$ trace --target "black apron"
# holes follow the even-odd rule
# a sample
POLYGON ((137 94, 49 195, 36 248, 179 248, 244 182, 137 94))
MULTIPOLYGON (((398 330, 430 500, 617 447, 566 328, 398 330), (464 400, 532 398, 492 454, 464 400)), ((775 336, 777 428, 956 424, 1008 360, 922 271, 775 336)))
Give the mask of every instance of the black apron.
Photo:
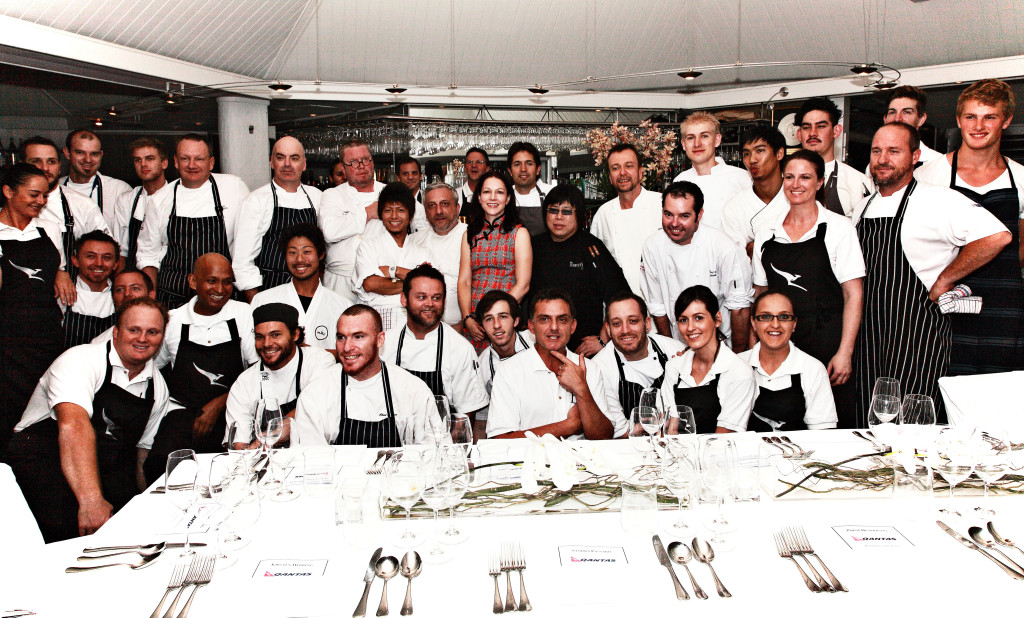
POLYGON ((272 219, 269 228, 262 238, 260 252, 255 261, 255 265, 259 268, 262 278, 261 289, 265 290, 288 282, 292 279, 285 264, 285 256, 280 246, 281 233, 289 227, 302 223, 317 225, 317 217, 311 199, 302 186, 299 187, 309 202, 309 208, 296 209, 280 207, 273 180, 270 184, 273 201, 272 219))
MULTIPOLYGON (((521 225, 526 228, 531 236, 547 232, 546 224, 544 202, 546 194, 540 188, 539 184, 534 187, 539 195, 540 205, 537 207, 519 207, 518 212, 521 225)), ((518 193, 514 192, 518 201, 518 193)))
MULTIPOLYGON (((106 376, 93 398, 92 426, 95 433, 97 464, 103 497, 111 504, 115 513, 139 492, 136 480, 137 445, 149 421, 155 401, 154 380, 150 379, 144 396, 138 397, 111 382, 113 368, 109 361, 111 344, 107 343, 106 376)), ((46 418, 23 430, 12 439, 8 458, 19 484, 47 542, 62 540, 78 536, 78 502, 61 469, 58 423, 52 418, 46 418)))
MULTIPOLYGON (((283 416, 290 414, 296 409, 298 396, 301 394, 301 375, 303 359, 302 348, 297 346, 296 353, 298 356, 298 363, 295 376, 295 398, 280 405, 280 411, 283 416)), ((260 372, 265 371, 265 365, 261 359, 259 368, 260 372)), ((260 399, 263 399, 262 379, 261 375, 260 386, 260 399)), ((265 427, 267 419, 261 419, 261 425, 265 427)))
POLYGON ((950 188, 959 192, 990 212, 1004 224, 1012 235, 1012 242, 1002 249, 994 259, 964 278, 962 282, 970 287, 974 295, 981 296, 984 302, 980 314, 949 314, 953 335, 953 352, 949 370, 949 375, 963 375, 1017 371, 1024 369, 1024 285, 1019 258, 1020 239, 1019 235, 1020 207, 1017 186, 1006 162, 1011 187, 993 190, 983 195, 956 183, 958 151, 953 152, 950 188))
POLYGON ((777 391, 759 388, 748 424, 747 431, 763 432, 803 430, 807 428, 804 419, 806 412, 806 403, 802 386, 800 373, 791 376, 791 386, 777 391), (764 419, 775 422, 775 427, 764 419))
POLYGON ((192 271, 195 260, 206 253, 221 253, 230 263, 231 258, 223 213, 223 208, 215 180, 212 174, 209 179, 213 197, 215 215, 207 217, 177 217, 176 212, 176 197, 180 180, 174 181, 171 212, 167 224, 167 249, 159 269, 157 288, 157 300, 161 302, 170 310, 185 305, 195 292, 189 287, 187 277, 192 271))
POLYGON ((458 191, 460 203, 459 220, 464 223, 468 220, 470 211, 470 205, 472 202, 472 192, 469 198, 466 197, 461 187, 460 187, 458 191))
POLYGON ((0 240, 3 253, 0 263, 2 270, 2 286, 0 290, 0 391, 0 455, 10 438, 14 427, 20 419, 39 379, 63 350, 62 314, 54 295, 54 284, 60 261, 59 251, 40 226, 37 237, 26 241, 0 240))
MULTIPOLYGON (((400 332, 398 340, 395 360, 396 364, 424 382, 435 396, 447 396, 443 385, 442 362, 444 345, 443 334, 443 327, 439 324, 437 328, 438 332, 437 339, 435 369, 432 371, 417 371, 407 368, 402 365, 402 351, 407 327, 404 327, 400 332)), ((450 412, 454 414, 456 411, 449 398, 450 412)))
POLYGON ((693 410, 696 426, 696 433, 715 433, 718 425, 718 418, 722 410, 717 388, 720 377, 720 373, 708 383, 702 386, 692 387, 681 387, 682 376, 673 388, 675 404, 688 406, 693 410))
MULTIPOLYGON (((495 374, 495 366, 494 359, 499 356, 495 350, 491 347, 491 353, 488 358, 490 370, 490 373, 492 381, 495 374)), ((529 345, 518 331, 516 335, 518 341, 523 346, 524 350, 529 348, 529 345)), ((513 356, 518 353, 514 351, 513 356)))
POLYGON ((73 306, 68 308, 64 315, 63 327, 64 331, 64 348, 66 349, 91 342, 96 336, 113 326, 115 318, 114 312, 105 317, 90 316, 74 312, 73 306))
POLYGON ((125 264, 126 268, 136 268, 137 260, 138 238, 143 223, 143 219, 137 219, 135 215, 141 196, 146 189, 141 185, 137 190, 136 194, 133 200, 131 210, 129 215, 128 232, 128 242, 127 253, 125 259, 125 264))
POLYGON ((816 195, 816 199, 820 202, 829 210, 837 214, 845 216, 846 214, 840 199, 838 189, 838 172, 840 163, 836 159, 833 171, 826 180, 821 189, 819 189, 816 195))
MULTIPOLYGON (((900 380, 901 392, 923 394, 933 398, 938 424, 946 424, 943 400, 938 388, 938 379, 946 375, 950 360, 951 332, 949 320, 929 298, 929 291, 920 280, 905 256, 901 238, 901 231, 908 201, 916 186, 916 180, 910 181, 894 217, 867 218, 862 215, 857 228, 867 273, 864 284, 864 312, 854 357, 853 377, 856 381, 859 400, 857 423, 860 428, 865 428, 874 383, 878 377, 891 377, 900 380)), ((877 192, 864 208, 866 213, 877 192)), ((844 428, 842 418, 838 428, 844 428)))
MULTIPOLYGON (((623 415, 629 421, 633 409, 639 405, 642 392, 645 388, 637 383, 627 381, 624 374, 624 364, 618 351, 613 349, 613 355, 615 359, 619 375, 618 396, 623 415)), ((663 371, 662 375, 653 382, 650 388, 659 389, 664 379, 664 368, 668 359, 653 338, 647 338, 663 371)))
POLYGON ((383 420, 372 422, 349 419, 347 415, 347 393, 348 375, 342 371, 340 403, 340 418, 338 435, 332 444, 339 445, 365 445, 369 448, 397 448, 402 446, 401 438, 396 424, 393 400, 386 364, 381 360, 381 375, 387 415, 383 420))
POLYGON ((60 194, 64 223, 64 229, 61 240, 65 258, 65 270, 74 282, 77 275, 77 270, 72 261, 75 245, 74 225, 75 221, 70 209, 69 202, 62 188, 58 187, 58 191, 60 194))

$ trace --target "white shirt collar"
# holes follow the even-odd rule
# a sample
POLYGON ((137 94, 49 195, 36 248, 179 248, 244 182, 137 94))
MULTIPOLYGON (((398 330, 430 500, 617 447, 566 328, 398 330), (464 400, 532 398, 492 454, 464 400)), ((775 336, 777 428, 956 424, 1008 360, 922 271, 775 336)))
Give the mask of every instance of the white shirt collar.
POLYGON ((195 311, 195 306, 199 297, 195 296, 189 300, 187 306, 187 323, 193 325, 209 327, 226 321, 234 317, 234 312, 229 310, 233 301, 229 299, 225 305, 218 313, 209 316, 200 314, 195 311))
POLYGON ((76 291, 99 294, 110 292, 111 283, 109 279, 106 282, 104 289, 99 292, 93 292, 87 282, 83 281, 80 275, 76 275, 75 284, 76 291))
MULTIPOLYGON (((132 384, 151 379, 153 376, 153 359, 149 359, 143 368, 129 383, 132 384)), ((123 363, 112 341, 110 343, 110 350, 108 355, 108 359, 113 369, 119 369, 123 371, 128 371, 123 363)))
POLYGON ((759 353, 761 346, 759 341, 750 351, 749 361, 752 368, 756 373, 765 377, 773 378, 782 376, 800 374, 800 370, 796 367, 797 363, 798 350, 790 341, 789 346, 789 353, 786 358, 773 374, 769 374, 762 368, 759 358, 759 353))

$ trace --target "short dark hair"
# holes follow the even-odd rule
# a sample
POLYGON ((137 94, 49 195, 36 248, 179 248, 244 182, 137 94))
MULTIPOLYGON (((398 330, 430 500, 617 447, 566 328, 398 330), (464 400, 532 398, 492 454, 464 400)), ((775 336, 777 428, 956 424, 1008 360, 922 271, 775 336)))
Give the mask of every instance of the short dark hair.
POLYGON ((482 155, 486 164, 490 167, 490 161, 488 153, 482 148, 478 147, 470 147, 466 152, 464 158, 468 158, 470 154, 475 152, 482 155))
POLYGON ((609 317, 609 310, 612 305, 619 302, 634 301, 638 304, 643 318, 647 319, 649 315, 647 304, 643 298, 631 291, 620 291, 612 296, 608 301, 605 307, 605 321, 607 324, 609 317))
POLYGON ((83 137, 83 139, 100 141, 99 137, 94 133, 87 129, 78 129, 73 131, 72 131, 66 136, 65 147, 70 150, 72 141, 75 137, 83 137))
POLYGON ((74 254, 77 256, 86 242, 104 242, 113 245, 115 256, 120 256, 120 247, 118 242, 114 240, 111 236, 101 230, 97 229, 88 232, 76 239, 74 245, 74 254))
POLYGON ((511 315, 515 321, 521 318, 521 308, 519 302, 510 294, 501 290, 492 289, 485 293, 478 302, 474 313, 477 321, 482 324, 484 315, 498 302, 504 301, 508 304, 511 315))
MULTIPOLYGON (((352 148, 365 147, 369 148, 368 144, 364 141, 360 139, 349 139, 341 144, 338 151, 339 153, 339 159, 343 160, 343 153, 348 149, 352 148)), ((371 155, 372 158, 372 152, 371 155)))
POLYGON ((175 153, 182 142, 189 141, 201 142, 205 144, 211 156, 213 156, 213 149, 208 137, 198 133, 188 133, 178 138, 175 142, 175 153))
POLYGON ((805 100, 797 112, 794 121, 795 126, 799 126, 803 123, 803 119, 806 114, 812 111, 822 111, 828 114, 830 120, 833 125, 837 125, 842 117, 842 113, 836 104, 830 99, 823 97, 817 97, 805 100))
POLYGON ((631 151, 635 156, 639 165, 641 158, 639 151, 634 144, 623 142, 621 142, 610 149, 605 160, 606 167, 608 167, 611 155, 614 154, 627 151, 631 151))
POLYGON ((692 196, 695 215, 700 213, 703 207, 704 201, 703 193, 699 186, 692 182, 688 181, 678 181, 670 184, 662 193, 662 208, 664 208, 667 198, 681 199, 692 196))
POLYGON ((539 167, 541 163, 541 156, 539 151, 535 145, 529 142, 516 141, 509 148, 507 155, 507 159, 510 165, 515 155, 521 152, 526 152, 530 154, 534 160, 535 164, 539 167))
POLYGON ((500 227, 503 233, 510 233, 520 221, 511 177, 506 172, 493 169, 480 177, 468 207, 467 228, 467 237, 471 250, 475 245, 477 235, 483 230, 485 223, 485 217, 480 200, 480 194, 486 181, 492 178, 498 178, 504 185, 509 197, 509 202, 505 208, 503 219, 500 227))
POLYGON ((407 164, 412 163, 416 165, 418 170, 422 173, 422 168, 420 162, 412 157, 408 155, 401 155, 397 160, 395 166, 396 173, 402 166, 407 164))
MULTIPOLYGON (((9 167, 4 171, 3 176, 2 186, 9 187, 13 190, 20 188, 32 177, 42 177, 45 182, 46 177, 45 173, 33 165, 24 162, 20 162, 9 167)), ((0 193, 0 205, 6 205, 6 197, 0 193)))
POLYGON ((701 285, 695 285, 683 290, 677 298, 674 307, 676 319, 684 312, 689 305, 696 301, 701 302, 708 310, 712 316, 720 312, 720 307, 718 299, 712 291, 707 286, 701 285))
POLYGON ((20 161, 24 162, 27 158, 27 147, 34 145, 39 145, 48 146, 54 149, 55 153, 59 156, 60 150, 56 144, 50 139, 37 135, 24 139, 20 144, 18 150, 18 156, 20 161))
POLYGON ((335 157, 332 161, 329 168, 332 173, 338 165, 345 165, 340 157, 335 157))
POLYGON ((161 140, 150 137, 142 137, 132 141, 129 145, 129 152, 132 153, 136 150, 144 148, 154 148, 158 153, 162 160, 168 160, 169 154, 166 145, 161 140))
POLYGON ((927 95, 924 90, 915 86, 907 85, 902 85, 894 89, 888 91, 888 96, 886 101, 887 107, 894 99, 901 98, 907 98, 915 101, 916 110, 919 115, 926 113, 927 101, 927 95))
POLYGON ((882 126, 885 127, 898 127, 902 129, 907 133, 908 139, 908 143, 910 147, 910 151, 913 152, 920 148, 920 136, 917 128, 904 122, 894 122, 882 126))
POLYGON ((147 296, 143 296, 129 300, 116 309, 114 322, 117 327, 120 328, 125 314, 131 309, 138 306, 148 307, 156 310, 161 314, 165 329, 169 320, 168 310, 163 304, 147 296))
POLYGON ((740 142, 742 148, 762 140, 766 144, 776 153, 780 150, 786 148, 786 139, 780 131, 771 125, 763 124, 756 124, 747 129, 740 142))
POLYGON ((755 298, 751 308, 751 316, 755 315, 761 302, 766 298, 770 296, 777 295, 784 297, 794 308, 794 315, 795 313, 795 306, 791 297, 787 292, 780 288, 768 288, 758 294, 755 298))
POLYGON ((825 174, 825 163, 823 157, 818 153, 805 149, 800 149, 784 157, 780 165, 780 169, 784 172, 789 163, 795 160, 802 160, 811 164, 814 168, 819 180, 823 179, 825 174))
POLYGON ((279 238, 279 247, 283 256, 287 254, 288 245, 294 238, 303 237, 309 239, 312 243, 320 256, 320 276, 323 277, 326 267, 327 251, 325 238, 322 231, 316 224, 305 222, 290 226, 282 231, 279 238))
POLYGON ((368 305, 362 304, 354 304, 345 309, 341 314, 341 316, 353 317, 364 314, 368 314, 372 317, 377 332, 383 332, 383 323, 380 314, 373 308, 368 305))
POLYGON ((423 277, 432 279, 441 283, 442 289, 442 298, 446 297, 447 290, 443 274, 429 263, 425 263, 417 266, 409 271, 404 278, 402 285, 402 294, 408 298, 411 289, 412 281, 417 278, 423 277))
POLYGON ((151 278, 141 270, 136 267, 125 267, 111 277, 112 284, 115 283, 118 278, 124 275, 132 274, 136 274, 142 277, 146 286, 147 292, 154 292, 154 285, 151 278))
POLYGON ((400 182, 387 183, 378 196, 377 205, 377 210, 378 218, 383 218, 383 210, 386 204, 399 204, 406 208, 409 213, 410 226, 416 210, 416 202, 413 194, 405 184, 400 182))
POLYGON ((545 196, 543 203, 544 213, 551 206, 556 206, 567 202, 575 211, 575 216, 578 227, 579 226, 584 207, 584 197, 582 192, 574 185, 570 183, 560 183, 551 189, 545 196))
POLYGON ((564 290, 559 288, 550 287, 544 288, 536 292, 531 295, 530 308, 529 314, 531 321, 535 313, 537 305, 542 302, 558 300, 566 302, 569 307, 571 317, 575 319, 576 315, 575 307, 572 299, 569 293, 564 290))

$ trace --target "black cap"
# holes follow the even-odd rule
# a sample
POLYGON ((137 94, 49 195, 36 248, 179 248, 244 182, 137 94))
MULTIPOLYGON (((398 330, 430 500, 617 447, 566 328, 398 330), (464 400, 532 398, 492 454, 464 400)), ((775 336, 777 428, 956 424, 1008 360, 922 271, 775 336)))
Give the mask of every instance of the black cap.
POLYGON ((253 318, 254 326, 267 322, 279 322, 283 323, 291 330, 297 330, 299 317, 297 309, 290 305, 282 303, 269 303, 260 306, 253 310, 253 318))

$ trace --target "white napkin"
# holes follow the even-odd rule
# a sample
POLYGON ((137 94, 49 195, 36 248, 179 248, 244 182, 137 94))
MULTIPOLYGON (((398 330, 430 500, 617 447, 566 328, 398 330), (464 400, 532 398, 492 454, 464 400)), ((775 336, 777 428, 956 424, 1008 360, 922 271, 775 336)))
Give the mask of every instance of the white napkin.
POLYGON ((938 298, 938 304, 941 312, 945 314, 949 313, 976 314, 980 313, 982 306, 982 298, 979 296, 973 296, 970 288, 963 284, 959 284, 938 298))

